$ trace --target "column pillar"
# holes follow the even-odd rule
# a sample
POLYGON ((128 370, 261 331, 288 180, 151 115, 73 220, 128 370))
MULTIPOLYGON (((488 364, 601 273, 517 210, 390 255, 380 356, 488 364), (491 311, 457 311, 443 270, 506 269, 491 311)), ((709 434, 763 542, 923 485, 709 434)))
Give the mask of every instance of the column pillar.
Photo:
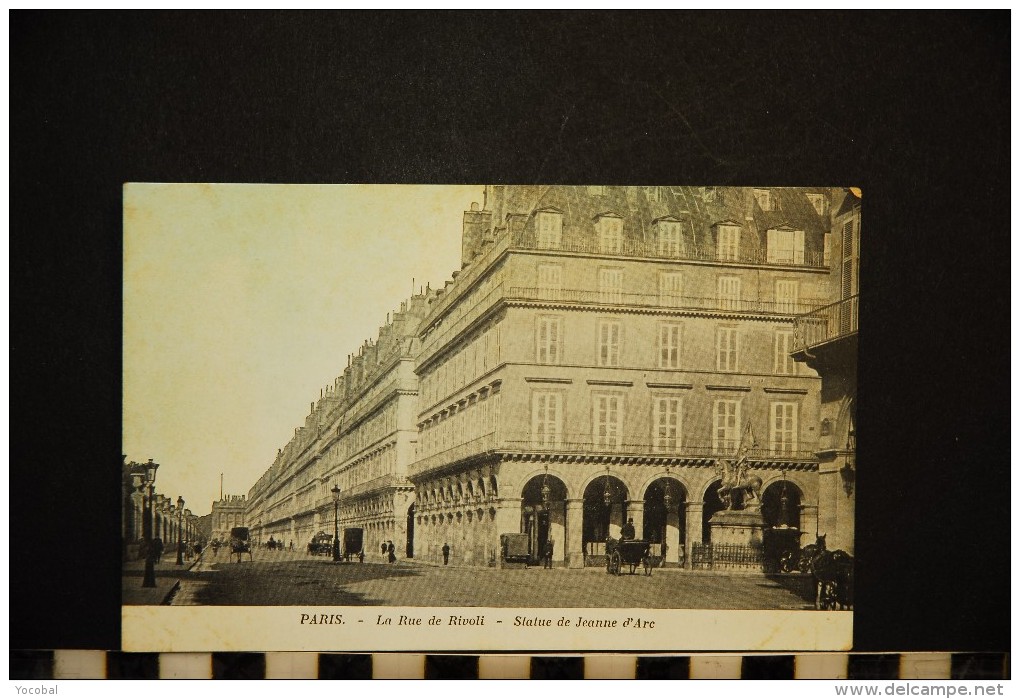
POLYGON ((819 509, 817 504, 803 503, 800 506, 800 530, 802 533, 802 545, 811 544, 815 542, 816 533, 827 533, 825 532, 818 532, 818 513, 819 509))
MULTIPOLYGON (((523 498, 508 498, 504 497, 498 499, 496 507, 495 535, 493 544, 499 552, 499 538, 501 534, 510 533, 519 533, 521 529, 522 503, 523 498)), ((501 551, 497 556, 501 556, 501 551)))
POLYGON ((566 535, 565 561, 568 568, 584 568, 584 558, 582 537, 583 507, 584 499, 566 499, 566 521, 565 525, 566 535))
POLYGON ((704 503, 701 501, 690 501, 685 504, 686 516, 685 539, 685 549, 684 568, 690 568, 694 543, 701 543, 703 539, 703 513, 704 503))
POLYGON ((626 510, 625 517, 628 519, 632 518, 635 530, 635 538, 642 537, 643 527, 643 520, 645 500, 630 500, 626 502, 626 510))

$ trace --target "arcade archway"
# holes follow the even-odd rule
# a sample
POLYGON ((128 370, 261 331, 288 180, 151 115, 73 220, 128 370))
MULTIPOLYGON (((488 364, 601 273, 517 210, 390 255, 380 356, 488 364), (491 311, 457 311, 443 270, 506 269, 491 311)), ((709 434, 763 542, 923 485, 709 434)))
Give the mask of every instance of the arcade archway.
POLYGON ((622 526, 627 520, 627 503, 629 496, 627 488, 620 479, 608 474, 594 479, 585 489, 583 499, 582 543, 585 556, 600 556, 605 554, 605 542, 608 537, 619 538, 622 526))
POLYGON ((521 532, 528 534, 529 553, 534 563, 543 555, 546 543, 551 540, 553 544, 553 561, 564 561, 566 541, 566 508, 567 490, 565 484, 556 476, 544 474, 530 478, 522 490, 521 532))
POLYGON ((644 493, 643 538, 652 543, 652 554, 664 557, 667 563, 675 563, 679 561, 680 546, 685 540, 686 504, 687 496, 686 489, 677 479, 670 477, 663 477, 650 484, 644 493))

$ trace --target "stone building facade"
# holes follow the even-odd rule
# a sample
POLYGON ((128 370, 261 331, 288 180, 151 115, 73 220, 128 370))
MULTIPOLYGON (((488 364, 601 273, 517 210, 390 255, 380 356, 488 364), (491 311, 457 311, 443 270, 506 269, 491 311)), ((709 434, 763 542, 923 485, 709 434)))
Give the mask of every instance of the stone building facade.
POLYGON ((820 435, 816 453, 819 463, 819 533, 825 534, 827 547, 854 553, 854 522, 855 508, 857 357, 861 199, 857 191, 836 189, 831 195, 833 206, 830 237, 830 296, 824 305, 800 316, 795 320, 794 359, 817 372, 822 378, 820 435))
POLYGON ((750 451, 750 468, 764 480, 762 510, 768 526, 785 517, 806 533, 816 531, 819 492, 817 468, 821 381, 813 370, 791 359, 794 318, 831 295, 828 261, 829 194, 826 190, 666 187, 495 186, 485 189, 485 201, 463 215, 462 267, 432 299, 418 330, 414 368, 419 384, 416 457, 406 473, 414 488, 414 555, 437 560, 445 543, 454 562, 485 565, 498 559, 501 533, 527 533, 534 553, 551 539, 555 564, 576 567, 599 560, 606 534, 618 536, 623 523, 633 518, 637 535, 665 545, 668 562, 682 564, 694 543, 710 540, 708 520, 719 507, 717 459, 731 458, 743 443, 750 451), (783 514, 778 503, 781 490, 792 514, 783 514))
POLYGON ((241 526, 247 526, 245 517, 246 503, 246 495, 225 495, 219 500, 213 502, 211 508, 211 538, 222 542, 229 541, 231 528, 241 526))
POLYGON ((380 552, 381 543, 392 541, 399 555, 413 555, 413 491, 406 479, 407 465, 414 459, 417 380, 414 370, 418 325, 428 309, 426 292, 404 301, 380 329, 377 338, 365 342, 356 355, 348 356, 348 366, 332 385, 325 387, 294 436, 248 493, 245 517, 258 541, 265 542, 271 537, 303 549, 317 532, 334 533, 333 486, 340 486, 339 527, 362 528, 366 553, 380 552))

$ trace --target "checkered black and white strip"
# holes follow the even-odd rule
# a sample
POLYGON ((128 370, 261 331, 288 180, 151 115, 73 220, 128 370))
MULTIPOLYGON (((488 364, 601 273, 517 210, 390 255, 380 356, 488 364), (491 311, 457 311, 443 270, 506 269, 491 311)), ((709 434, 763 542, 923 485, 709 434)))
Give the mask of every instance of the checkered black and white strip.
POLYGON ((10 651, 10 679, 536 679, 929 679, 985 680, 1009 678, 1007 653, 956 653, 874 654, 816 653, 789 655, 695 655, 679 656, 589 655, 567 656, 487 655, 479 656, 390 653, 384 654, 333 654, 290 652, 266 653, 130 653, 77 650, 52 651, 10 651))

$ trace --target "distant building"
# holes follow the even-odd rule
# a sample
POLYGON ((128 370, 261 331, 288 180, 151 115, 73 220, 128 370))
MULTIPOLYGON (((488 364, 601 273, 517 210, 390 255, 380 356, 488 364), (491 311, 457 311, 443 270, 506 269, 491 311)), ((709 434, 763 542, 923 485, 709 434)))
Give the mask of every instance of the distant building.
POLYGON ((211 536, 213 540, 227 541, 230 537, 230 532, 233 527, 245 526, 246 495, 227 495, 218 500, 213 502, 211 508, 211 536))
POLYGON ((793 358, 818 372, 822 379, 820 432, 816 455, 819 461, 819 533, 825 534, 827 548, 854 552, 855 482, 856 472, 856 416, 861 200, 856 192, 838 189, 833 196, 833 211, 831 225, 830 295, 824 305, 795 318, 793 358))
POLYGON ((392 541, 399 556, 413 556, 413 490, 405 475, 415 453, 417 380, 413 367, 418 324, 427 311, 425 293, 403 302, 373 340, 366 341, 332 385, 323 389, 317 402, 311 404, 303 426, 296 428, 293 439, 278 452, 276 460, 249 491, 246 518, 260 542, 272 538, 304 548, 317 532, 334 533, 333 486, 340 487, 339 526, 363 529, 366 553, 381 552, 381 543, 392 541))
POLYGON ((710 541, 709 518, 721 507, 716 459, 733 457, 742 442, 754 439, 749 465, 764 481, 762 511, 767 526, 790 524, 814 537, 818 508, 817 449, 821 383, 813 371, 791 360, 794 318, 830 296, 830 274, 825 262, 829 215, 828 191, 814 189, 508 185, 486 188, 486 202, 464 214, 462 268, 431 303, 419 331, 418 457, 407 472, 416 492, 415 550, 434 559, 445 542, 458 562, 483 565, 498 558, 501 534, 527 532, 535 557, 546 539, 554 541, 554 561, 573 567, 603 563, 603 542, 632 518, 638 535, 666 547, 670 564, 688 560, 693 545, 710 541))

